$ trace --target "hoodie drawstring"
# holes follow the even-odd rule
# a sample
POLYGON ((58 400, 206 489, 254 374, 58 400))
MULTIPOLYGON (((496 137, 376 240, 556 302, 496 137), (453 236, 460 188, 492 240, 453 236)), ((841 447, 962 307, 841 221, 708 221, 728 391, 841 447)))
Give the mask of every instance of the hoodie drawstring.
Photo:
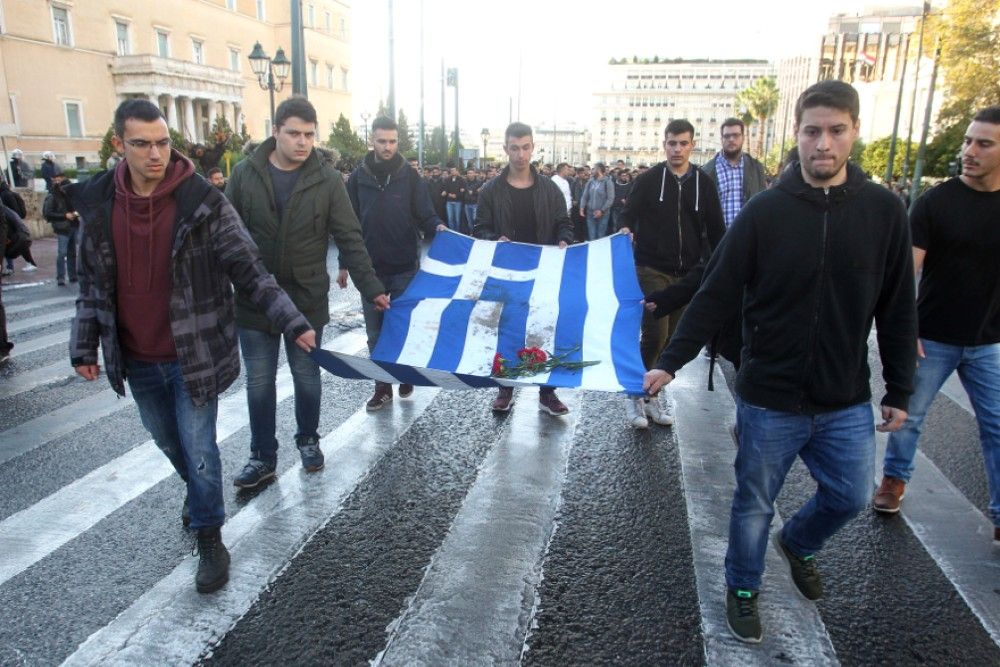
POLYGON ((661 180, 661 188, 659 198, 659 202, 663 202, 664 198, 665 183, 666 175, 668 169, 665 165, 664 167, 661 180))
POLYGON ((696 195, 695 210, 696 214, 699 210, 700 192, 700 180, 699 176, 700 170, 696 168, 695 170, 696 178, 696 195))

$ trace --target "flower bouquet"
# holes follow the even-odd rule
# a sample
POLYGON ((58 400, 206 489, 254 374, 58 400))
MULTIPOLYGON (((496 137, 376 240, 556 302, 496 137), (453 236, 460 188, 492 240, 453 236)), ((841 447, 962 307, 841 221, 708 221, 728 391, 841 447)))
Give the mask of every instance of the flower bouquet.
POLYGON ((600 361, 571 361, 567 359, 569 355, 581 348, 577 347, 560 354, 550 354, 538 347, 526 347, 517 351, 516 360, 505 359, 499 352, 495 354, 493 362, 491 376, 508 379, 532 376, 550 372, 558 367, 573 370, 595 365, 600 361))

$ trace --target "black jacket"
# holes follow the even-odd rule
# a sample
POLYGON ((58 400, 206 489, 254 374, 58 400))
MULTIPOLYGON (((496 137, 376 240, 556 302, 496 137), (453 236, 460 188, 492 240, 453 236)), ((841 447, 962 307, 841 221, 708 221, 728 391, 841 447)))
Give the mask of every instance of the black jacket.
POLYGON ((399 155, 382 177, 374 172, 374 152, 370 152, 362 163, 349 177, 347 189, 354 211, 361 224, 363 239, 377 274, 385 276, 413 271, 419 266, 421 230, 430 237, 441 222, 432 205, 425 183, 413 168, 399 155))
POLYGON ((916 309, 911 246, 906 214, 899 200, 889 191, 869 182, 859 168, 849 163, 847 183, 825 190, 807 185, 798 166, 784 174, 778 186, 755 196, 741 211, 708 264, 704 280, 656 366, 673 374, 696 355, 701 347, 742 304, 744 341, 736 390, 743 400, 753 405, 792 413, 813 414, 840 409, 870 400, 870 373, 867 361, 867 340, 874 319, 887 391, 882 404, 907 410, 916 362, 916 309))
POLYGON ((79 226, 79 219, 70 220, 66 218, 66 214, 74 210, 62 185, 53 184, 51 191, 47 194, 43 204, 43 216, 52 226, 55 233, 61 235, 68 235, 79 226))
MULTIPOLYGON (((499 174, 485 183, 480 190, 479 201, 473 234, 477 238, 496 240, 503 236, 514 239, 513 206, 510 191, 511 187, 507 181, 509 165, 499 174)), ((542 175, 532 165, 531 170, 538 187, 534 188, 534 205, 537 227, 537 238, 540 245, 557 245, 561 240, 571 244, 574 240, 573 227, 568 216, 565 205, 565 197, 559 189, 549 178, 542 175)))
POLYGON ((714 249, 726 231, 717 189, 713 180, 693 165, 683 180, 679 180, 671 173, 665 160, 636 177, 621 214, 621 226, 628 227, 634 233, 635 261, 637 266, 645 266, 673 276, 682 276, 701 261, 706 252, 704 245, 706 239, 710 250, 714 249))

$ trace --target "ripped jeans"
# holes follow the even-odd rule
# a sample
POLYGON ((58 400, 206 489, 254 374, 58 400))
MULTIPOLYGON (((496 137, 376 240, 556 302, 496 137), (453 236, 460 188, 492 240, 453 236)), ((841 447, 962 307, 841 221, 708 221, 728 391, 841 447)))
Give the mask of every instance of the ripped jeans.
POLYGON ((216 440, 217 398, 197 408, 188 394, 178 362, 152 363, 126 359, 128 383, 143 424, 187 486, 192 529, 217 527, 224 523, 225 517, 220 456, 216 440))

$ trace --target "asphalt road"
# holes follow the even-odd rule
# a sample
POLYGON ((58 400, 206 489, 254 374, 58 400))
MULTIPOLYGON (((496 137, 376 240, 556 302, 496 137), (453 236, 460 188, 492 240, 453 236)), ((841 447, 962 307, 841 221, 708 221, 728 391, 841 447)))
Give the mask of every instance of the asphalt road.
MULTIPOLYGON (((696 359, 669 392, 677 425, 635 432, 625 424, 621 396, 563 390, 574 412, 562 420, 537 412, 535 390, 518 390, 514 411, 498 418, 489 410, 493 392, 420 390, 373 416, 363 411, 372 384, 324 375, 321 429, 328 467, 318 474, 303 474, 292 441, 295 429, 290 387, 279 382, 279 478, 274 484, 249 495, 227 485, 225 539, 233 554, 233 581, 221 592, 203 597, 193 592, 193 537, 178 521, 184 489, 144 432, 132 401, 108 397, 106 382, 86 383, 68 372, 68 293, 44 276, 2 293, 11 324, 20 326, 14 355, 0 373, 0 665, 99 664, 691 664, 1000 665, 1000 550, 990 546, 986 486, 975 421, 960 398, 940 394, 929 415, 918 471, 900 516, 885 518, 866 510, 835 537, 819 556, 828 596, 815 606, 797 599, 779 562, 770 556, 761 601, 767 641, 754 649, 731 640, 722 622, 722 557, 732 480, 732 401, 722 374, 713 393, 705 391, 706 363, 696 359)), ((241 379, 222 399, 219 431, 225 480, 235 476, 248 455, 249 430, 241 379)), ((356 291, 334 289, 324 346, 359 353, 364 346, 356 291)), ((777 503, 781 517, 792 515, 815 489, 806 469, 796 464, 777 503)), ((881 396, 876 357, 872 391, 881 396)))

